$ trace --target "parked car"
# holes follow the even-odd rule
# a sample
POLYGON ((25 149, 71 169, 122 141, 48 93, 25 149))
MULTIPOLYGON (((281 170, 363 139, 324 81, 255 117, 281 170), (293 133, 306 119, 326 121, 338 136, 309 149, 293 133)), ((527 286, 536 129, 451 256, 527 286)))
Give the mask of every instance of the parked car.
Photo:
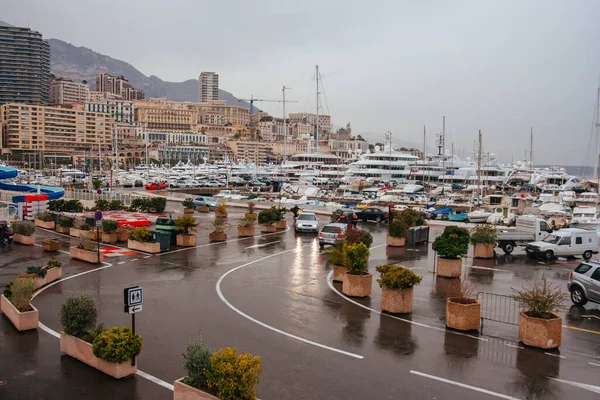
POLYGON ((538 241, 527 244, 526 251, 529 256, 543 257, 545 260, 550 261, 556 256, 577 256, 582 255, 585 260, 589 260, 593 255, 598 253, 598 238, 596 230, 590 230, 574 228, 569 228, 565 229, 561 229, 548 236, 542 241, 538 241))
POLYGON ((318 218, 317 218, 316 214, 308 212, 301 212, 295 220, 295 228, 294 226, 296 232, 312 232, 317 233, 319 228, 318 218))
POLYGON ((362 209, 356 211, 356 215, 359 220, 364 221, 374 221, 378 223, 382 221, 386 221, 388 217, 388 212, 376 207, 370 207, 362 209))
POLYGON ((347 224, 341 223, 331 223, 324 226, 319 234, 319 243, 320 247, 324 247, 326 245, 333 245, 336 240, 343 239, 345 233, 347 228, 347 224))
POLYGON ((217 200, 213 198, 208 196, 200 196, 193 199, 193 201, 196 207, 204 207, 208 206, 210 210, 214 210, 217 204, 217 200))
POLYGON ((596 303, 600 303, 600 262, 586 261, 578 265, 573 272, 570 273, 567 285, 568 289, 571 294, 571 299, 574 304, 583 306, 589 301, 596 303))
POLYGON ((205 186, 210 187, 224 187, 225 185, 225 184, 217 180, 210 180, 206 182, 205 181, 205 186))
POLYGON ((331 222, 336 222, 353 223, 357 222, 358 218, 354 211, 351 209, 336 209, 331 215, 331 222))

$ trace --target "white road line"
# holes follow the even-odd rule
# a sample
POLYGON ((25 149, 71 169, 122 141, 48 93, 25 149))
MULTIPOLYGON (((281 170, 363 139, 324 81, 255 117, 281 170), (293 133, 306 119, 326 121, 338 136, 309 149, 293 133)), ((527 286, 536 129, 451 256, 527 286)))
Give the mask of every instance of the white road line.
POLYGON ((589 364, 595 366, 600 367, 600 364, 595 363, 591 362, 588 362, 589 364))
POLYGON ((172 391, 174 391, 174 385, 164 381, 140 370, 137 370, 136 373, 137 375, 166 388, 172 391))
POLYGON ((551 378, 552 380, 560 382, 565 384, 583 389, 591 392, 600 394, 600 386, 590 385, 592 384, 586 384, 578 382, 565 380, 556 378, 551 378))
POLYGON ((149 255, 142 258, 146 259, 151 257, 153 256, 149 255))
POLYGON ((489 267, 475 266, 467 266, 467 268, 477 269, 488 270, 503 272, 510 272, 512 271, 501 269, 493 268, 489 267))
POLYGON ((120 265, 125 263, 125 261, 122 261, 118 263, 120 265))
POLYGON ((550 352, 548 352, 543 353, 550 356, 557 357, 562 359, 566 359, 566 357, 561 355, 549 353, 550 352))
POLYGON ((272 242, 271 242, 263 244, 257 244, 252 246, 246 247, 246 249, 250 249, 257 248, 265 247, 274 244, 281 243, 281 241, 274 241, 272 242))
POLYGON ((134 259, 130 260, 132 261, 137 261, 140 259, 136 258, 134 259))
POLYGON ((234 268, 223 274, 216 283, 216 290, 218 295, 225 305, 243 317, 257 324, 282 335, 286 336, 304 343, 335 352, 359 359, 363 359, 364 356, 356 354, 339 349, 331 347, 303 338, 284 331, 269 325, 250 316, 235 307, 226 299, 221 290, 221 285, 225 277, 234 272, 241 269, 279 255, 297 250, 293 248, 269 255, 234 268))
POLYGON ((510 396, 495 392, 485 389, 469 385, 462 383, 439 377, 432 375, 427 374, 417 371, 411 370, 410 373, 416 375, 435 380, 456 386, 472 390, 477 392, 486 394, 500 398, 508 400, 519 400, 518 398, 510 396))
MULTIPOLYGON (((59 250, 57 251, 65 254, 71 254, 68 252, 63 250, 59 250)), ((42 245, 35 243, 34 242, 34 246, 40 247, 44 247, 42 245)))
POLYGON ((506 346, 519 349, 524 349, 524 347, 520 346, 507 343, 505 343, 506 346))

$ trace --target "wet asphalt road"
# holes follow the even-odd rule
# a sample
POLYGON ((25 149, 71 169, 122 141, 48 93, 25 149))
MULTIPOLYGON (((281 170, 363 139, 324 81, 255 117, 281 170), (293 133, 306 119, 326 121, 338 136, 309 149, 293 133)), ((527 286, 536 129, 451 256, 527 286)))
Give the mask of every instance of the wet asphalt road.
MULTIPOLYGON (((140 253, 106 258, 105 268, 95 271, 96 266, 76 261, 61 253, 64 281, 44 290, 32 301, 40 312, 40 321, 51 330, 60 331, 58 313, 65 294, 85 291, 98 300, 99 321, 108 326, 130 324, 130 316, 122 311, 122 288, 135 284, 144 288, 144 309, 136 319, 137 330, 143 336, 144 346, 138 365, 142 371, 170 384, 184 374, 181 358, 189 339, 200 333, 213 348, 232 346, 262 356, 264 381, 256 388, 261 399, 485 399, 490 398, 591 399, 600 397, 597 378, 600 371, 600 309, 589 302, 585 309, 572 307, 569 300, 563 312, 563 344, 559 352, 548 353, 519 345, 517 326, 486 321, 482 334, 473 337, 444 329, 445 297, 457 291, 456 281, 432 275, 434 254, 429 245, 414 250, 385 248, 385 225, 362 224, 375 235, 369 266, 371 273, 379 264, 396 262, 411 268, 425 279, 415 290, 414 310, 410 316, 392 316, 380 313, 380 290, 374 278, 371 298, 349 300, 339 294, 340 285, 328 283, 325 260, 314 236, 290 231, 240 240, 235 233, 236 221, 243 211, 230 210, 229 243, 208 244, 209 215, 200 215, 198 247, 152 256, 140 253), (93 272, 65 279, 89 270, 93 272)), ((43 330, 18 334, 4 315, 0 319, 0 399, 54 399, 75 398, 172 399, 172 391, 138 375, 118 382, 60 353, 57 339, 43 330)), ((496 260, 465 260, 463 271, 480 291, 511 295, 511 288, 544 278, 566 289, 566 279, 578 260, 558 260, 550 264, 528 259, 520 252, 511 257, 500 255, 496 260)), ((0 285, 4 285, 29 266, 49 258, 39 247, 14 246, 1 248, 0 285)), ((64 251, 77 240, 38 230, 38 244, 43 237, 59 237, 64 251)), ((432 231, 432 238, 442 230, 437 228, 432 231)))

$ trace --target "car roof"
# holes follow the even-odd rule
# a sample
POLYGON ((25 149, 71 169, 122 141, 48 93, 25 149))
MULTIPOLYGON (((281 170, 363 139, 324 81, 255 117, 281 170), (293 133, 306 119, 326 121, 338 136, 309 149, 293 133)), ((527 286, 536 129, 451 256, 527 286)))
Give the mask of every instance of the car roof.
POLYGON ((313 212, 303 212, 300 214, 309 215, 315 215, 315 216, 317 215, 313 212))
POLYGON ((338 223, 330 223, 325 225, 326 226, 330 226, 335 227, 346 228, 347 226, 346 224, 338 223))

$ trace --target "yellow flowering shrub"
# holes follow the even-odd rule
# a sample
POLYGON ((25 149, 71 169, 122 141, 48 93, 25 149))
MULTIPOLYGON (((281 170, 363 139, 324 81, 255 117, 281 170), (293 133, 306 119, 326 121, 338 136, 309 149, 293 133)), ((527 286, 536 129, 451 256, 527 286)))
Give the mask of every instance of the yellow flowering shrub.
POLYGON ((142 346, 142 337, 138 334, 134 334, 130 327, 113 327, 98 334, 93 342, 93 354, 99 358, 111 362, 116 362, 120 363, 140 354, 142 346))
POLYGON ((207 385, 222 400, 252 400, 256 398, 256 394, 254 390, 254 386, 262 381, 262 367, 260 357, 247 353, 238 353, 236 348, 227 347, 215 352, 211 355, 211 367, 205 371, 207 385))

